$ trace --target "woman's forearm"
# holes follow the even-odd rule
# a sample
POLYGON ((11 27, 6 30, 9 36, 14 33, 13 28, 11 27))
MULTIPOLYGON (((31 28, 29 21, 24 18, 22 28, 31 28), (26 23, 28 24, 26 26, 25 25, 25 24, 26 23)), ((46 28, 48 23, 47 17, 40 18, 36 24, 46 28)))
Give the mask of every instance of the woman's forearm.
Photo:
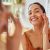
POLYGON ((49 41, 48 40, 48 35, 44 33, 43 34, 43 50, 48 50, 49 41))

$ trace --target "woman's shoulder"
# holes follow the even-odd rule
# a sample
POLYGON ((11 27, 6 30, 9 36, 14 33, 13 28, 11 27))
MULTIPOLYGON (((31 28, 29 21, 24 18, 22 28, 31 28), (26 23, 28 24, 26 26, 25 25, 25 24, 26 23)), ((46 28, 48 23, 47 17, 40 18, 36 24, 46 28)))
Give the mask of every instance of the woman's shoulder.
POLYGON ((25 31, 23 35, 22 36, 22 41, 26 42, 27 36, 29 37, 30 33, 31 35, 32 29, 25 31))
POLYGON ((27 37, 31 31, 31 29, 26 31, 25 31, 23 35, 22 33, 22 40, 21 40, 23 45, 26 47, 27 43, 27 37))
POLYGON ((32 29, 29 30, 24 32, 23 37, 25 40, 28 36, 29 37, 32 35, 33 31, 32 29))
POLYGON ((31 28, 30 30, 25 31, 23 35, 22 36, 22 41, 23 49, 26 50, 27 50, 27 47, 26 47, 28 43, 28 37, 31 32, 31 28))
POLYGON ((26 34, 28 36, 32 31, 32 29, 25 31, 22 36, 22 37, 26 38, 25 37, 26 34))
POLYGON ((26 31, 25 30, 24 34, 28 34, 33 32, 33 30, 31 29, 26 31))

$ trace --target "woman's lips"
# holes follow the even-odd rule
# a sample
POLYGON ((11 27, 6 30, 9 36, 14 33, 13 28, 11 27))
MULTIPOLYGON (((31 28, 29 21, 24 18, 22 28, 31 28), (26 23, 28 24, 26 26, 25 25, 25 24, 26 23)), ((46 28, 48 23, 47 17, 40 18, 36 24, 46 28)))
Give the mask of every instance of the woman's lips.
POLYGON ((35 21, 39 18, 34 17, 33 18, 32 16, 31 21, 35 21))
POLYGON ((35 19, 35 18, 31 20, 33 21, 37 20, 35 19))

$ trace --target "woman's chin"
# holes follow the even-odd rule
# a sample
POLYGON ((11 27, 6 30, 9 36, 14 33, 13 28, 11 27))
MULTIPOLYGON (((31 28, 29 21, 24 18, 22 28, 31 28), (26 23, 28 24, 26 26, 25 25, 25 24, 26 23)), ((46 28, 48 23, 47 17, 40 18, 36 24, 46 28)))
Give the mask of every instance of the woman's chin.
POLYGON ((32 25, 38 25, 38 22, 31 22, 32 25))

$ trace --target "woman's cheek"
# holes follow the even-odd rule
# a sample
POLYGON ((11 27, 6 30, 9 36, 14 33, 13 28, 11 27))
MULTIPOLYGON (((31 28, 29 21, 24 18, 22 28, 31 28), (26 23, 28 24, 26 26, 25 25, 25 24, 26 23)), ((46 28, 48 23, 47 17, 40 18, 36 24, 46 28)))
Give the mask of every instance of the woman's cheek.
POLYGON ((41 14, 40 21, 43 25, 44 22, 44 20, 41 14))

